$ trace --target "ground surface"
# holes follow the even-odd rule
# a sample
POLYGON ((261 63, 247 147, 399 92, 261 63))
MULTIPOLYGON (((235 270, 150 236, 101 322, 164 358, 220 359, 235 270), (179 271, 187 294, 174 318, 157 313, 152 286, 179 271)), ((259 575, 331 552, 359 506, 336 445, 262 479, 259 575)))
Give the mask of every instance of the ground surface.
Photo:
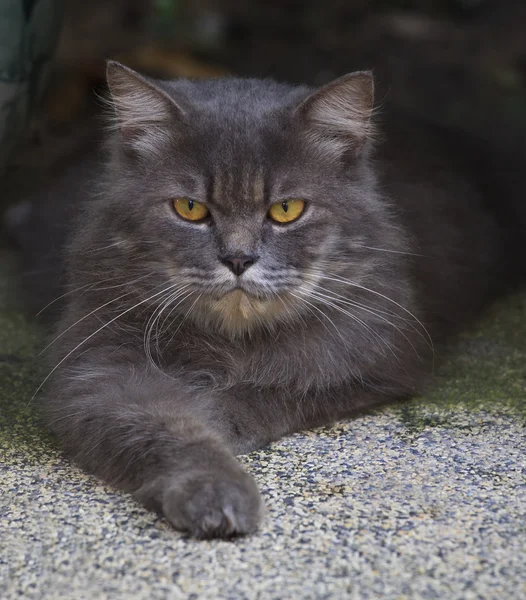
POLYGON ((333 428, 297 435, 241 459, 262 488, 268 512, 260 534, 231 542, 189 540, 130 499, 82 473, 61 456, 52 439, 37 425, 35 407, 29 400, 43 374, 34 361, 42 336, 20 315, 5 264, 2 259, 0 297, 0 599, 94 599, 202 599, 371 598, 526 599, 526 471, 524 462, 526 409, 526 304, 516 297, 490 316, 477 332, 461 341, 459 355, 441 370, 438 386, 429 398, 396 405, 333 428))

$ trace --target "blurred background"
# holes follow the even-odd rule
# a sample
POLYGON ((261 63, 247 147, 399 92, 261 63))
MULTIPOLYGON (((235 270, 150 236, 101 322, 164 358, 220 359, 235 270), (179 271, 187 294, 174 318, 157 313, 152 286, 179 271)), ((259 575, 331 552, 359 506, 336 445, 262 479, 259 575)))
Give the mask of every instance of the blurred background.
POLYGON ((16 199, 66 157, 101 124, 99 96, 104 93, 104 62, 110 56, 146 73, 165 78, 213 76, 224 74, 264 77, 319 85, 352 70, 373 68, 377 82, 377 102, 389 102, 426 118, 465 129, 497 144, 523 144, 526 128, 526 0, 89 0, 0 0, 0 118, 3 122, 0 153, 1 191, 5 199, 16 199), (11 87, 8 103, 4 87, 7 81, 11 87), (15 56, 1 62, 9 51, 19 53, 15 56))

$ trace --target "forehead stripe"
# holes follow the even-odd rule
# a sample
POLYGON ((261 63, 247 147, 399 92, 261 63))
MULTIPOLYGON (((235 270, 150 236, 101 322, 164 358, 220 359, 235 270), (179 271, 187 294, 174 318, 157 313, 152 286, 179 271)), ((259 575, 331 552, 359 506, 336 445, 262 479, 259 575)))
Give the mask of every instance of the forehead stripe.
POLYGON ((259 168, 254 175, 253 184, 253 197, 254 201, 261 205, 264 202, 265 198, 265 186, 264 173, 262 168, 259 168))

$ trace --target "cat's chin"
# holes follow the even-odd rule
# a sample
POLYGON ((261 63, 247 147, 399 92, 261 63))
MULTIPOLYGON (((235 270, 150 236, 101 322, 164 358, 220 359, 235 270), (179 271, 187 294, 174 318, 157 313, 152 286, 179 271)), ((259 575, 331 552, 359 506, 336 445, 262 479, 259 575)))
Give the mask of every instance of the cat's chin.
POLYGON ((214 325, 229 336, 238 337, 259 328, 268 328, 281 321, 285 320, 289 312, 291 301, 286 295, 260 296, 250 293, 244 289, 236 288, 219 297, 212 297, 204 298, 194 315, 208 323, 214 325))

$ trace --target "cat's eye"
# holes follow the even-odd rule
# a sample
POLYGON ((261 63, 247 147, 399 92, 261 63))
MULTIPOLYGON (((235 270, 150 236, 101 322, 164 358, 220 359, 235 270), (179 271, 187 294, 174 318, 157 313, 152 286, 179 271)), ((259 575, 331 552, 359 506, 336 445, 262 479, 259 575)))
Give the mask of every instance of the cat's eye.
POLYGON ((177 214, 181 217, 186 220, 195 222, 204 220, 209 214, 208 208, 202 203, 186 198, 177 198, 173 200, 173 206, 177 214))
POLYGON ((300 199, 289 199, 273 204, 270 208, 268 214, 269 217, 276 222, 283 224, 291 223, 299 218, 304 211, 305 207, 305 202, 300 199))

